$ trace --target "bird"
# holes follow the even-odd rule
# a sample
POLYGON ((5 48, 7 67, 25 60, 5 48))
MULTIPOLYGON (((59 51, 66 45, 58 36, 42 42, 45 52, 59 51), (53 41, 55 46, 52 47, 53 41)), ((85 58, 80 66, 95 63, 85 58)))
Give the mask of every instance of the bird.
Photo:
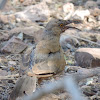
MULTIPOLYGON (((33 66, 31 66, 32 71, 27 73, 30 73, 27 75, 31 76, 33 72, 33 77, 34 75, 34 74, 39 76, 40 78, 41 76, 42 74, 44 78, 46 75, 48 78, 48 74, 51 75, 55 74, 62 71, 62 69, 63 71, 66 64, 64 57, 63 51, 61 47, 59 42, 61 33, 63 33, 66 29, 70 27, 71 26, 65 26, 71 23, 73 22, 70 20, 66 20, 68 21, 54 18, 50 20, 47 24, 43 32, 40 36, 42 37, 37 41, 39 41, 36 46, 36 47, 33 51, 33 56, 34 54, 33 61, 34 61, 33 66)), ((23 59, 24 63, 24 66, 27 65, 27 61, 30 61, 29 59, 27 60, 27 57, 30 57, 26 55, 26 58, 25 55, 23 59)))
MULTIPOLYGON (((32 56, 27 56, 31 59, 28 59, 28 60, 31 64, 28 69, 26 68, 25 67, 26 71, 25 69, 25 75, 20 78, 15 86, 14 90, 11 92, 10 99, 8 100, 15 100, 15 97, 14 97, 16 94, 16 98, 20 96, 22 96, 28 93, 29 92, 30 93, 34 92, 32 90, 33 87, 34 89, 34 85, 32 88, 31 84, 32 86, 31 82, 35 84, 36 82, 35 80, 35 83, 32 81, 39 77, 47 77, 58 73, 59 72, 63 71, 65 67, 66 63, 66 60, 65 62, 63 51, 61 47, 59 42, 61 33, 62 33, 67 29, 70 27, 66 25, 68 25, 74 21, 68 20, 66 20, 53 18, 53 19, 50 20, 47 24, 42 34, 40 39, 35 48, 36 49, 33 49, 31 53, 34 55, 32 56), (21 86, 25 86, 24 88, 22 87, 21 89, 21 86), (27 89, 28 92, 26 92, 27 89), (27 84, 28 81, 28 86, 27 84), (31 87, 31 91, 30 89, 31 87), (30 88, 27 88, 28 87, 30 88), (20 94, 22 95, 19 95, 20 94)), ((26 59, 23 63, 24 66, 27 63, 26 59), (25 62, 26 60, 26 63, 25 62)), ((27 58, 22 58, 25 59, 27 58)))
POLYGON ((42 35, 41 41, 36 45, 36 49, 34 51, 34 64, 33 64, 34 66, 32 68, 32 72, 36 74, 40 74, 53 73, 53 74, 62 70, 63 70, 66 64, 64 57, 63 52, 59 43, 60 35, 64 30, 65 29, 65 25, 69 24, 69 21, 59 20, 61 19, 57 20, 59 19, 52 19, 46 26, 43 34, 42 35))

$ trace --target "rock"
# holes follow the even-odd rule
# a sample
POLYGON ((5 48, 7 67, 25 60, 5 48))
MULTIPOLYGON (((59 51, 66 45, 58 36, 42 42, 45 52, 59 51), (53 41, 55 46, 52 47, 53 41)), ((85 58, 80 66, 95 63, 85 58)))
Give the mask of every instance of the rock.
POLYGON ((41 0, 21 0, 19 1, 23 4, 21 5, 28 6, 38 3, 37 2, 39 3, 41 0))
POLYGON ((4 76, 8 75, 8 72, 5 70, 0 69, 0 76, 4 76))
POLYGON ((0 59, 0 67, 3 66, 7 66, 7 62, 8 62, 6 58, 1 56, 0 59))
POLYGON ((66 15, 64 19, 66 20, 72 17, 73 19, 77 19, 81 20, 79 19, 84 20, 84 18, 90 15, 90 11, 88 9, 86 10, 81 10, 79 9, 75 11, 74 7, 75 9, 74 4, 70 3, 66 3, 68 4, 63 5, 63 10, 66 15))
POLYGON ((99 16, 100 14, 100 9, 99 8, 95 8, 95 9, 90 10, 91 15, 95 17, 99 16))
POLYGON ((95 95, 97 91, 95 91, 95 89, 91 86, 85 86, 87 85, 81 87, 83 93, 87 96, 91 96, 95 95))
POLYGON ((72 3, 67 3, 63 5, 63 10, 65 14, 65 18, 63 19, 67 20, 68 19, 73 15, 74 11, 74 4, 72 3))
POLYGON ((100 49, 98 48, 81 48, 77 50, 75 54, 75 59, 78 66, 79 64, 79 66, 88 68, 89 67, 96 67, 100 66, 100 49))
POLYGON ((7 15, 0 15, 0 22, 6 23, 5 24, 9 22, 8 17, 7 15))
POLYGON ((47 3, 42 2, 41 3, 34 5, 33 5, 26 7, 27 8, 23 11, 19 12, 15 14, 17 19, 17 21, 27 21, 25 22, 34 21, 32 22, 37 21, 39 22, 40 20, 40 22, 47 21, 47 20, 50 15, 50 11, 47 5, 45 4, 47 3))
POLYGON ((12 53, 20 53, 28 46, 20 40, 20 39, 15 36, 13 36, 6 44, 3 48, 1 48, 2 53, 3 52, 12 53))
POLYGON ((23 3, 25 0, 19 0, 19 2, 23 3))
POLYGON ((80 18, 82 19, 80 20, 84 20, 86 16, 87 18, 90 14, 90 12, 87 8, 87 10, 76 10, 72 16, 72 17, 77 16, 80 18))
POLYGON ((69 94, 64 92, 65 93, 61 93, 57 94, 51 93, 46 96, 44 96, 41 98, 37 100, 69 100, 70 98, 69 94))
POLYGON ((9 61, 8 64, 11 65, 15 66, 16 64, 16 62, 14 61, 9 61))
POLYGON ((92 96, 88 99, 91 100, 100 100, 100 96, 95 95, 93 96, 92 96))
POLYGON ((17 27, 9 31, 10 36, 14 35, 12 34, 24 33, 24 38, 29 38, 31 41, 31 39, 35 41, 36 42, 38 42, 40 39, 44 29, 42 29, 44 28, 40 26, 35 23, 33 23, 32 26, 24 27, 17 27))
POLYGON ((79 68, 76 66, 65 66, 65 72, 69 73, 73 73, 77 72, 79 68))
POLYGON ((13 14, 8 15, 0 14, 0 22, 5 23, 3 24, 8 24, 10 21, 10 23, 14 23, 15 21, 15 15, 13 14))
POLYGON ((96 2, 91 0, 90 0, 88 1, 84 4, 84 5, 86 9, 91 9, 98 8, 98 6, 96 2))
POLYGON ((87 20, 87 22, 92 23, 96 23, 96 20, 94 16, 89 16, 87 20))
POLYGON ((19 35, 17 37, 22 40, 23 40, 23 33, 19 33, 19 35))
POLYGON ((4 32, 0 32, 0 41, 5 40, 7 40, 9 37, 9 35, 4 32))
POLYGON ((72 3, 67 3, 63 5, 63 10, 66 14, 72 11, 71 10, 75 11, 74 10, 74 4, 72 3))
POLYGON ((52 0, 43 0, 46 1, 48 3, 52 3, 54 1, 52 0))
POLYGON ((75 4, 75 6, 80 6, 81 4, 81 7, 84 3, 85 2, 88 0, 68 0, 66 1, 71 2, 75 4))

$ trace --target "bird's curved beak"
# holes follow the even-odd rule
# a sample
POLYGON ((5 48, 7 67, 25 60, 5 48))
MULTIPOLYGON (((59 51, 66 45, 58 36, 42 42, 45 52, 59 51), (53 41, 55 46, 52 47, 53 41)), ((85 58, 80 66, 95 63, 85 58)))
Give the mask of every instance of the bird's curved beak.
POLYGON ((65 30, 72 28, 73 29, 77 29, 78 31, 82 31, 76 27, 70 26, 65 26, 65 30))
POLYGON ((67 24, 64 26, 64 30, 66 30, 70 28, 79 30, 80 32, 81 30, 77 28, 72 25, 68 25, 70 24, 74 23, 72 24, 79 24, 83 22, 81 21, 69 20, 68 19, 65 23, 67 24))

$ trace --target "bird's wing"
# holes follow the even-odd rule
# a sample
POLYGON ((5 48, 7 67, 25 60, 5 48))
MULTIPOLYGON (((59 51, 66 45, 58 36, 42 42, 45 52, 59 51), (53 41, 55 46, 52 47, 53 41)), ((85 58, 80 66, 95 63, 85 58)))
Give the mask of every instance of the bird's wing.
POLYGON ((20 63, 21 68, 20 69, 20 75, 25 74, 29 71, 33 70, 32 69, 32 67, 34 63, 33 64, 34 60, 34 48, 32 48, 32 50, 31 48, 29 52, 24 54, 23 56, 22 54, 22 59, 20 63))

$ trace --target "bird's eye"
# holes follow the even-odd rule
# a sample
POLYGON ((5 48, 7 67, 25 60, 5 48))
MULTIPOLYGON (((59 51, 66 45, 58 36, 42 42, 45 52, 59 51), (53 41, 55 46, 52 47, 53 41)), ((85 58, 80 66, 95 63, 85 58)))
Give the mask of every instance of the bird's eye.
POLYGON ((60 24, 61 28, 63 25, 64 24, 60 24))

